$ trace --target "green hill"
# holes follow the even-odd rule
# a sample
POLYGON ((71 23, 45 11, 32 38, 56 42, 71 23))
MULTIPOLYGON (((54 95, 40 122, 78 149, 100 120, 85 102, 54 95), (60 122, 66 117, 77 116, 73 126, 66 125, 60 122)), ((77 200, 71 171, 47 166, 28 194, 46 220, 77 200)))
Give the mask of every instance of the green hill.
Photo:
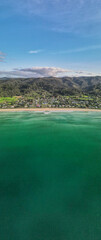
POLYGON ((29 78, 25 79, 21 78, 14 78, 16 79, 10 78, 1 78, 0 81, 0 96, 10 97, 15 96, 27 96, 25 95, 32 96, 36 93, 40 95, 41 94, 43 93, 48 94, 52 96, 63 95, 61 96, 68 95, 75 95, 83 93, 87 94, 100 95, 101 93, 101 77, 97 76, 95 77, 71 77, 57 78, 53 77, 47 78, 29 78))

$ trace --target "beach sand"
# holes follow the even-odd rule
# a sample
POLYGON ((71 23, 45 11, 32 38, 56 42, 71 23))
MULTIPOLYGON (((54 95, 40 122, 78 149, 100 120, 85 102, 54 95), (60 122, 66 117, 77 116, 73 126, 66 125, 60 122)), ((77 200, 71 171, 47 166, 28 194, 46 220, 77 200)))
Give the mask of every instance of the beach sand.
POLYGON ((34 112, 64 112, 77 111, 82 112, 80 111, 85 112, 101 112, 101 109, 93 109, 79 108, 14 108, 12 109, 0 109, 0 112, 20 112, 24 111, 25 112, 29 111, 34 112))

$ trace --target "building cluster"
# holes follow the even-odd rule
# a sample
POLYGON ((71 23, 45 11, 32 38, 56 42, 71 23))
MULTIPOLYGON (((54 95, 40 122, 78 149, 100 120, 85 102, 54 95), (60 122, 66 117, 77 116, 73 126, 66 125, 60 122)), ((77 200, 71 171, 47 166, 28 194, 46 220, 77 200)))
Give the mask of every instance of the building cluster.
POLYGON ((54 108, 96 108, 100 109, 101 107, 101 97, 85 96, 86 95, 80 96, 60 96, 60 95, 56 97, 45 96, 43 97, 28 97, 30 96, 22 97, 23 96, 18 97, 14 97, 13 100, 10 97, 9 99, 5 97, 2 98, 4 99, 0 98, 0 108, 42 108, 40 107, 45 108, 45 107, 54 108))

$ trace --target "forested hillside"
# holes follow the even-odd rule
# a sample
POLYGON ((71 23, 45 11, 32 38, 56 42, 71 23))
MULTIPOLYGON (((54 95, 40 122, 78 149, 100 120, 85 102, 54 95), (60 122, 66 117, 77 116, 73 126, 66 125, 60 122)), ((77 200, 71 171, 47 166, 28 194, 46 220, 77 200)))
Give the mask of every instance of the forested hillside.
POLYGON ((70 78, 72 77, 57 78, 52 77, 48 78, 30 78, 26 79, 16 78, 15 79, 3 78, 0 79, 0 97, 5 96, 5 97, 20 96, 24 96, 26 95, 33 96, 34 93, 38 93, 40 95, 44 92, 52 96, 63 95, 74 95, 83 93, 87 94, 100 95, 101 93, 101 77, 76 77, 70 78))
POLYGON ((23 79, 19 78, 11 79, 6 78, 0 79, 0 108, 17 108, 40 107, 63 107, 67 108, 71 107, 86 108, 96 108, 101 109, 101 77, 75 77, 71 78, 69 77, 59 78, 55 78, 52 77, 48 78, 33 78, 23 79))

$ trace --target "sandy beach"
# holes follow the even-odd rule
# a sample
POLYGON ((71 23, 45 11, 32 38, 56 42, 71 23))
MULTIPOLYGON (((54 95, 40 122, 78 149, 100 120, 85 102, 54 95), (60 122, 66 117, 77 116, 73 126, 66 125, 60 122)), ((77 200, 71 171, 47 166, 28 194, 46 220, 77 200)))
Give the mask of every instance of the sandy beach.
POLYGON ((12 109, 0 109, 0 112, 20 112, 24 111, 25 112, 29 111, 34 112, 69 112, 73 111, 82 112, 101 112, 101 109, 93 109, 79 108, 14 108, 12 109))

